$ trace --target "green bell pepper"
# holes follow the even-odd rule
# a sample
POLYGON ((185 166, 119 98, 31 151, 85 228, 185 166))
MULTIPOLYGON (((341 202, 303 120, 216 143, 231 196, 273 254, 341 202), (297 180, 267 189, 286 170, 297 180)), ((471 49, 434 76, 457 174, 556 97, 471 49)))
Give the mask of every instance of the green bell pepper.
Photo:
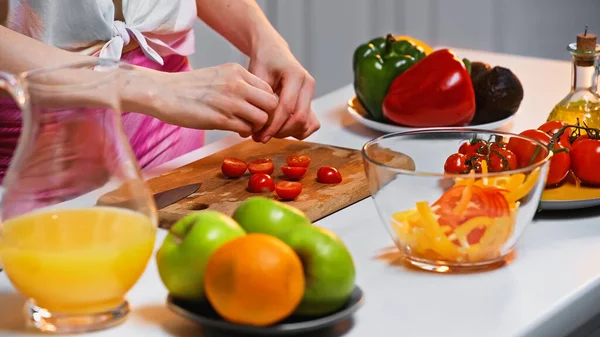
POLYGON ((385 121, 382 109, 382 103, 393 80, 409 68, 415 63, 426 56, 424 50, 420 47, 407 40, 397 40, 391 33, 384 37, 379 37, 359 46, 355 51, 353 57, 354 83, 354 88, 359 101, 369 114, 373 120, 383 122, 385 121))

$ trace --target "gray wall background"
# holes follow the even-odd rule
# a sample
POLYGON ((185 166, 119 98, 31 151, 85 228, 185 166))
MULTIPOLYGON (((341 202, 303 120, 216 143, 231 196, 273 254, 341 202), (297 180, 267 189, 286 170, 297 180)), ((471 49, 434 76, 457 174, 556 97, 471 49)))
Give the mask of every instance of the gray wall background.
MULTIPOLYGON (((350 67, 352 54, 357 46, 373 37, 391 33, 414 36, 433 46, 441 45, 539 57, 568 60, 570 56, 565 48, 568 43, 575 41, 576 34, 583 32, 585 25, 589 25, 589 32, 600 34, 600 0, 277 0, 257 0, 274 26, 286 39, 297 58, 316 80, 315 98, 351 82, 352 71, 350 67)), ((206 67, 228 62, 236 62, 246 65, 248 60, 225 40, 200 21, 195 25, 197 53, 190 58, 193 67, 206 67)), ((207 137, 208 142, 221 138, 224 133, 210 132, 207 137)))

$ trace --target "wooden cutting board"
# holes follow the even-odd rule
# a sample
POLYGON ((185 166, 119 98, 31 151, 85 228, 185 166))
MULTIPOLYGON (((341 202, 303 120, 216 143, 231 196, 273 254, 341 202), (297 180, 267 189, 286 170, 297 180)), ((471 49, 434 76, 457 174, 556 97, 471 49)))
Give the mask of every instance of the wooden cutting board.
MULTIPOLYGON (((296 200, 284 202, 303 211, 313 222, 370 196, 367 180, 360 151, 314 143, 284 139, 273 139, 265 145, 248 140, 157 177, 150 179, 148 183, 153 194, 184 185, 199 182, 203 183, 199 190, 183 200, 159 210, 160 227, 167 228, 182 217, 195 211, 206 209, 216 210, 231 216, 239 204, 251 196, 264 195, 247 192, 247 185, 250 176, 249 172, 237 179, 228 179, 221 172, 221 165, 224 158, 233 157, 249 162, 259 158, 268 158, 274 161, 275 171, 272 175, 276 183, 286 179, 281 170, 287 155, 306 155, 313 158, 307 173, 302 179, 303 189, 301 194, 296 200), (334 166, 342 173, 343 181, 336 185, 322 184, 316 181, 316 173, 320 166, 334 166)), ((269 197, 278 198, 274 191, 269 197)))

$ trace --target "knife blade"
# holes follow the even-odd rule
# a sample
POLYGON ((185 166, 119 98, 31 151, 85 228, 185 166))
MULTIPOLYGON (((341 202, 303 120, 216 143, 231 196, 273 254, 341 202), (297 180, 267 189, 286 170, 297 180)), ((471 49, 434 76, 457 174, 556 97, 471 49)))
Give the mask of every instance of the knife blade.
MULTIPOLYGON (((200 183, 194 183, 173 188, 168 190, 153 194, 153 198, 157 209, 161 209, 179 201, 187 197, 198 190, 202 184, 200 183)), ((101 206, 122 207, 126 208, 131 206, 133 201, 134 204, 136 200, 119 200, 119 198, 105 198, 101 197, 97 202, 97 206, 101 206)))
POLYGON ((200 183, 195 183, 177 187, 172 189, 157 193, 153 195, 156 205, 157 209, 161 209, 177 202, 187 197, 195 192, 199 189, 202 184, 200 183))

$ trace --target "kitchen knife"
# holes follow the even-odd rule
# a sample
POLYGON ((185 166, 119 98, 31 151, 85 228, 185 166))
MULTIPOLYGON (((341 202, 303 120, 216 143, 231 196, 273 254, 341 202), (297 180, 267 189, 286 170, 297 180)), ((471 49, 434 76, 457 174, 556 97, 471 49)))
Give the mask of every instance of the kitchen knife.
POLYGON ((153 195, 156 205, 157 209, 161 209, 187 197, 198 190, 202 183, 195 183, 178 187, 165 191, 157 193, 153 195))
MULTIPOLYGON (((187 197, 198 190, 202 184, 199 183, 192 184, 181 186, 168 190, 154 194, 153 196, 157 209, 161 209, 187 197)), ((100 198, 97 202, 98 206, 124 207, 126 208, 131 205, 132 200, 120 201, 116 200, 114 201, 109 198, 100 198)))

